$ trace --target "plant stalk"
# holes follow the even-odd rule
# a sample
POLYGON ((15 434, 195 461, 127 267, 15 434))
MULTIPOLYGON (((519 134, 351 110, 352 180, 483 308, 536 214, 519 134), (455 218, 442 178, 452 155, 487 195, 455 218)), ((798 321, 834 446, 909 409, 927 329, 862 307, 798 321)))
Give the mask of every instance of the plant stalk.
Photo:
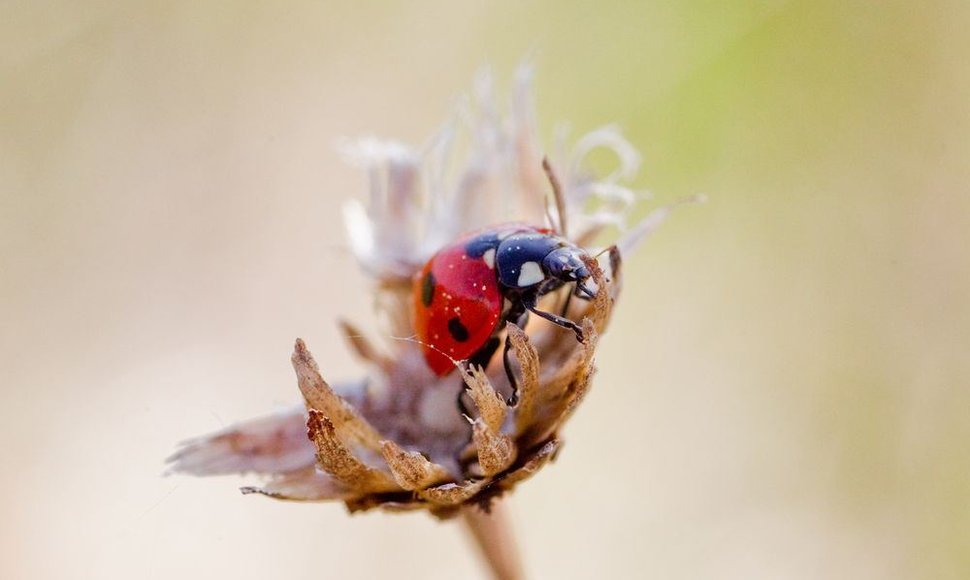
POLYGON ((524 580, 524 574, 520 554, 505 502, 494 501, 489 514, 476 507, 464 507, 461 512, 461 517, 481 556, 485 561, 496 580, 524 580))

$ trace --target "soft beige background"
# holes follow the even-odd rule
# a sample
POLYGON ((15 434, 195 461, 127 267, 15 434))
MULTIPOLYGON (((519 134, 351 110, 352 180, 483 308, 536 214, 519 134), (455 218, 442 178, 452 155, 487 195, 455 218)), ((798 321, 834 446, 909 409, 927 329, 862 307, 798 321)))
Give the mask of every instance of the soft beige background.
POLYGON ((288 358, 294 336, 304 336, 332 379, 358 373, 333 328, 337 314, 369 320, 363 283, 343 246, 338 204, 365 191, 363 177, 341 163, 332 145, 341 137, 375 133, 419 142, 431 134, 483 63, 507 79, 522 54, 535 55, 540 116, 547 137, 555 120, 570 119, 576 132, 617 120, 646 155, 641 185, 662 201, 705 191, 711 203, 679 212, 628 265, 629 280, 619 316, 602 348, 596 388, 567 431, 561 459, 513 497, 529 571, 535 578, 964 578, 970 575, 970 235, 970 15, 965 2, 691 1, 565 5, 560 2, 448 2, 391 7, 379 3, 243 2, 1 2, 0 24, 0 438, 3 442, 0 578, 457 578, 481 574, 458 530, 422 517, 347 516, 340 505, 290 505, 237 494, 241 480, 161 478, 162 460, 179 440, 298 400, 288 358))

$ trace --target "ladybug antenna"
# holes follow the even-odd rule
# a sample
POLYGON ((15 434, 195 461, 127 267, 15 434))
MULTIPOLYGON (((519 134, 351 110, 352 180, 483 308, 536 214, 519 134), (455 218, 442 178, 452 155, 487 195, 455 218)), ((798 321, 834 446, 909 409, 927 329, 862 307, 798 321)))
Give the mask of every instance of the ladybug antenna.
POLYGON ((593 257, 594 260, 607 253, 607 252, 611 252, 615 247, 616 246, 611 246, 606 248, 605 248, 600 251, 596 254, 593 257))
POLYGON ((548 157, 544 156, 542 162, 543 169, 552 188, 558 220, 553 224, 561 236, 568 236, 567 227, 565 201, 561 185, 549 161, 548 157))
POLYGON ((615 244, 603 249, 592 258, 597 261, 603 254, 609 254, 609 263, 611 274, 615 277, 619 269, 621 262, 621 256, 619 247, 615 244))

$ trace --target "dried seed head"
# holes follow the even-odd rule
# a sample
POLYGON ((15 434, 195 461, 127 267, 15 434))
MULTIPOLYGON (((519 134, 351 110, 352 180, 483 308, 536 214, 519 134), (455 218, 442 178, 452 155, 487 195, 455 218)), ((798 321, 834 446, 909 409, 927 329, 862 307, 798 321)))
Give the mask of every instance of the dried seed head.
MULTIPOLYGON (((512 489, 554 459, 561 446, 558 432, 589 390, 599 336, 605 329, 619 290, 619 251, 611 251, 603 261, 586 259, 596 290, 592 300, 572 300, 564 314, 581 325, 585 339, 581 344, 572 333, 538 319, 523 329, 509 322, 505 329, 519 388, 517 404, 506 404, 510 386, 499 356, 486 368, 472 367, 442 378, 428 370, 419 344, 402 338, 378 347, 347 322, 340 323, 352 349, 367 366, 365 380, 331 389, 303 341, 297 340, 292 360, 306 407, 244 423, 187 443, 169 459, 172 471, 201 475, 255 472, 269 477, 265 486, 243 488, 244 492, 291 500, 343 500, 353 512, 377 507, 392 511, 423 509, 442 517, 454 514, 463 504, 475 503, 487 507, 491 499, 512 489), (473 417, 464 417, 456 407, 457 396, 467 386, 473 417)), ((352 200, 346 207, 346 220, 352 251, 374 282, 379 312, 391 336, 412 336, 411 277, 437 249, 465 231, 513 220, 541 224, 546 219, 548 183, 542 172, 542 156, 533 128, 528 67, 519 72, 511 113, 506 120, 497 116, 488 75, 481 76, 473 104, 442 130, 429 149, 421 153, 396 143, 366 139, 346 148, 349 157, 369 171, 371 198, 367 205, 352 200), (467 150, 467 159, 453 172, 452 153, 467 150)), ((561 132, 550 159, 561 181, 562 198, 558 201, 578 243, 588 245, 608 224, 625 228, 625 215, 637 196, 621 183, 634 175, 640 158, 614 127, 606 127, 581 138, 570 156, 565 154, 565 134, 561 132), (599 147, 615 152, 620 164, 612 174, 597 180, 583 170, 583 158, 599 147)), ((665 216, 655 213, 617 244, 627 251, 665 216)), ((563 308, 565 292, 548 293, 542 301, 547 309, 563 308)))

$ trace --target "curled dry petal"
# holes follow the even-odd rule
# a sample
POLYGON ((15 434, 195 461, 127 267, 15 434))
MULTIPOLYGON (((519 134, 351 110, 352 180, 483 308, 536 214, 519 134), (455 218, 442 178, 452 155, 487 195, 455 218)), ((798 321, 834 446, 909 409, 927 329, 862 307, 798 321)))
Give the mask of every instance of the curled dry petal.
POLYGON ((539 363, 537 350, 530 342, 526 333, 515 324, 510 323, 506 325, 507 338, 510 342, 512 351, 518 362, 521 374, 519 392, 519 398, 515 411, 515 431, 518 436, 531 424, 535 421, 536 406, 539 393, 539 363))
POLYGON ((317 448, 317 462, 320 468, 330 475, 345 487, 361 492, 382 492, 398 490, 398 486, 387 473, 366 465, 347 448, 337 435, 333 422, 316 409, 310 409, 307 423, 308 435, 317 448))
POLYGON ((569 377, 560 372, 559 379, 565 384, 555 416, 553 431, 557 429, 571 416, 575 409, 585 396, 591 384, 591 379, 595 370, 594 363, 594 358, 598 337, 593 321, 585 318, 583 326, 588 340, 577 350, 576 363, 569 377))
POLYGON ((474 366, 467 370, 463 367, 459 367, 459 371, 478 410, 480 419, 489 431, 498 432, 504 423, 507 413, 506 401, 496 392, 484 371, 481 367, 474 366))
POLYGON ((438 486, 421 491, 417 495, 421 498, 433 504, 437 504, 445 506, 456 506, 469 501, 482 491, 488 482, 485 480, 467 481, 461 484, 455 483, 450 483, 438 486))
POLYGON ((473 436, 472 440, 477 451, 478 463, 482 475, 489 477, 493 476, 506 470, 516 458, 517 450, 513 440, 508 435, 491 429, 483 420, 479 419, 473 423, 473 436))
POLYGON ((213 434, 187 441, 165 461, 170 465, 170 471, 202 476, 235 473, 283 473, 314 465, 314 451, 306 436, 305 417, 305 408, 301 405, 290 410, 249 421, 213 434))
POLYGON ((349 403, 335 393, 322 377, 315 361, 302 340, 297 339, 292 362, 297 375, 299 387, 310 411, 316 410, 326 417, 327 421, 338 425, 342 434, 350 440, 376 451, 380 450, 381 436, 349 403))
POLYGON ((296 501, 316 501, 339 500, 346 499, 356 494, 340 485, 335 479, 312 466, 278 476, 262 487, 249 486, 241 488, 242 494, 259 494, 278 499, 296 501))
POLYGON ((561 446, 560 442, 555 439, 551 439, 539 448, 530 458, 527 462, 501 479, 498 486, 503 490, 511 490, 517 484, 530 478, 549 462, 555 458, 561 446))
POLYGON ((392 441, 387 440, 382 442, 382 448, 383 456, 392 473, 395 480, 401 488, 411 491, 424 489, 436 484, 446 481, 450 478, 449 472, 442 466, 431 462, 425 456, 418 452, 410 452, 403 449, 392 441))

